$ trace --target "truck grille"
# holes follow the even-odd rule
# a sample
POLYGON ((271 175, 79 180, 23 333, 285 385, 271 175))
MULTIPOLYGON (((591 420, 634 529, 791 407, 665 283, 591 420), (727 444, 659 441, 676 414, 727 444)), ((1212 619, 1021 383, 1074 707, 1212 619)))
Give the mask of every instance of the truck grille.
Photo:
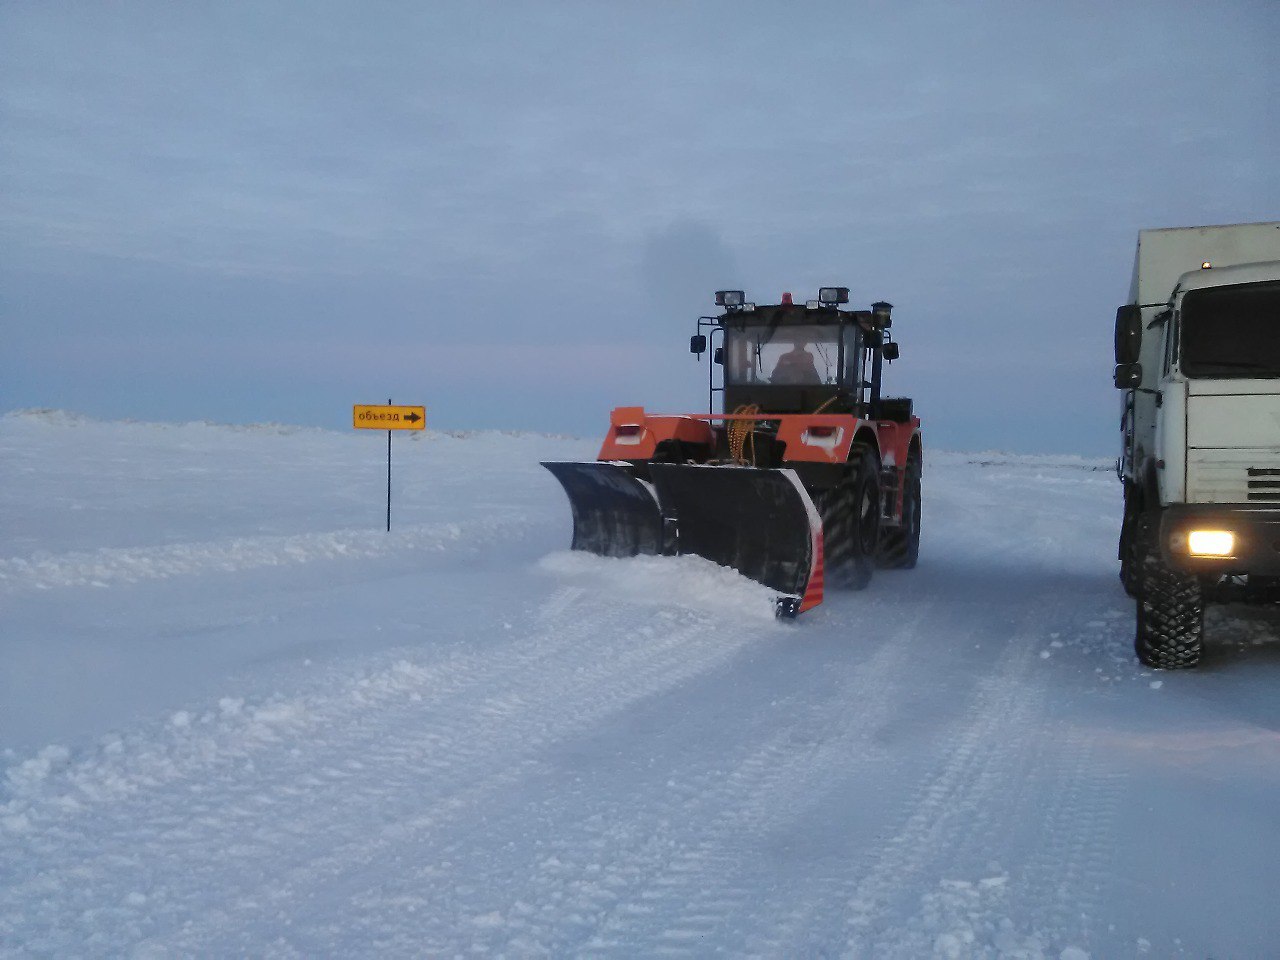
POLYGON ((1186 500, 1190 502, 1211 503, 1238 503, 1251 502, 1280 504, 1280 448, 1272 449, 1193 449, 1188 451, 1186 500))
POLYGON ((1247 471, 1247 495, 1249 500, 1264 501, 1280 501, 1280 469, 1249 467, 1247 471))

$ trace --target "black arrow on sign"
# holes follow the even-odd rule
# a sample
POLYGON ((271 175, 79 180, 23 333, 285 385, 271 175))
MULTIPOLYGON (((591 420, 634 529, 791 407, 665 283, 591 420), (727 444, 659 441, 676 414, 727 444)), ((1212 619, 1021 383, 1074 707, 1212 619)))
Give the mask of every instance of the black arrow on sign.
POLYGON ((414 412, 410 412, 410 413, 406 415, 404 419, 405 419, 412 423, 416 422, 422 418, 414 412))

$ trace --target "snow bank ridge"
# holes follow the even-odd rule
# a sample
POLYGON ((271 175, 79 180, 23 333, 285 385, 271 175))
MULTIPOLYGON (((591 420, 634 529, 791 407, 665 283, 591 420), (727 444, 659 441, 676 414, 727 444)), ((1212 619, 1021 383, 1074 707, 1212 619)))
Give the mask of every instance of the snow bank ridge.
POLYGON ((27 835, 50 817, 79 811, 87 805, 121 799, 141 790, 180 778, 198 768, 245 759, 260 745, 275 743, 310 724, 310 712, 302 700, 274 699, 249 707, 239 698, 222 698, 217 709, 197 715, 181 710, 168 717, 167 732, 123 737, 113 734, 103 738, 94 752, 76 759, 65 745, 47 745, 30 758, 9 766, 0 785, 0 834, 27 835))
POLYGON ((242 538, 204 543, 175 544, 140 548, 103 548, 96 551, 0 560, 0 594, 36 589, 83 586, 106 586, 194 574, 302 564, 314 561, 347 558, 370 558, 408 551, 445 551, 456 545, 472 548, 518 532, 527 523, 515 517, 427 525, 390 533, 348 530, 296 535, 242 538))
MULTIPOLYGON (((33 755, 0 769, 0 862, 6 862, 6 840, 27 835, 61 817, 205 772, 216 771, 234 779, 242 776, 262 750, 296 741, 305 731, 334 724, 335 720, 407 699, 420 701, 426 693, 437 695, 449 684, 450 664, 432 668, 400 659, 327 689, 323 687, 299 697, 272 696, 255 702, 227 695, 203 710, 179 710, 132 733, 105 735, 92 747, 73 752, 61 744, 46 745, 33 755)), ((460 676, 469 680, 475 671, 464 668, 460 676)))

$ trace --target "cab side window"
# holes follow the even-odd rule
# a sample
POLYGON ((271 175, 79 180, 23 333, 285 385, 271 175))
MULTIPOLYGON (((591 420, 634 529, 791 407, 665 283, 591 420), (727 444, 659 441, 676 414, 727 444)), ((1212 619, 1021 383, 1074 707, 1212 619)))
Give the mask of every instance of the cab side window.
POLYGON ((844 368, 842 380, 847 388, 856 390, 860 388, 863 373, 862 368, 862 352, 857 331, 848 326, 842 332, 842 343, 841 348, 843 356, 844 368))

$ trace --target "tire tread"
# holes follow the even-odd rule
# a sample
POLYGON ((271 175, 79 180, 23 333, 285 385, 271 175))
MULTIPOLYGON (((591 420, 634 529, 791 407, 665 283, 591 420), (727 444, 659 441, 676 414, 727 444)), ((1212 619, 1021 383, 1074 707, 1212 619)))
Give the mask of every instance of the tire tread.
POLYGON ((1201 658, 1203 645, 1204 601, 1201 585, 1196 577, 1181 574, 1165 565, 1156 549, 1149 549, 1141 565, 1140 593, 1137 598, 1137 627, 1135 639, 1135 654, 1144 665, 1158 669, 1185 669, 1197 666, 1201 658))

